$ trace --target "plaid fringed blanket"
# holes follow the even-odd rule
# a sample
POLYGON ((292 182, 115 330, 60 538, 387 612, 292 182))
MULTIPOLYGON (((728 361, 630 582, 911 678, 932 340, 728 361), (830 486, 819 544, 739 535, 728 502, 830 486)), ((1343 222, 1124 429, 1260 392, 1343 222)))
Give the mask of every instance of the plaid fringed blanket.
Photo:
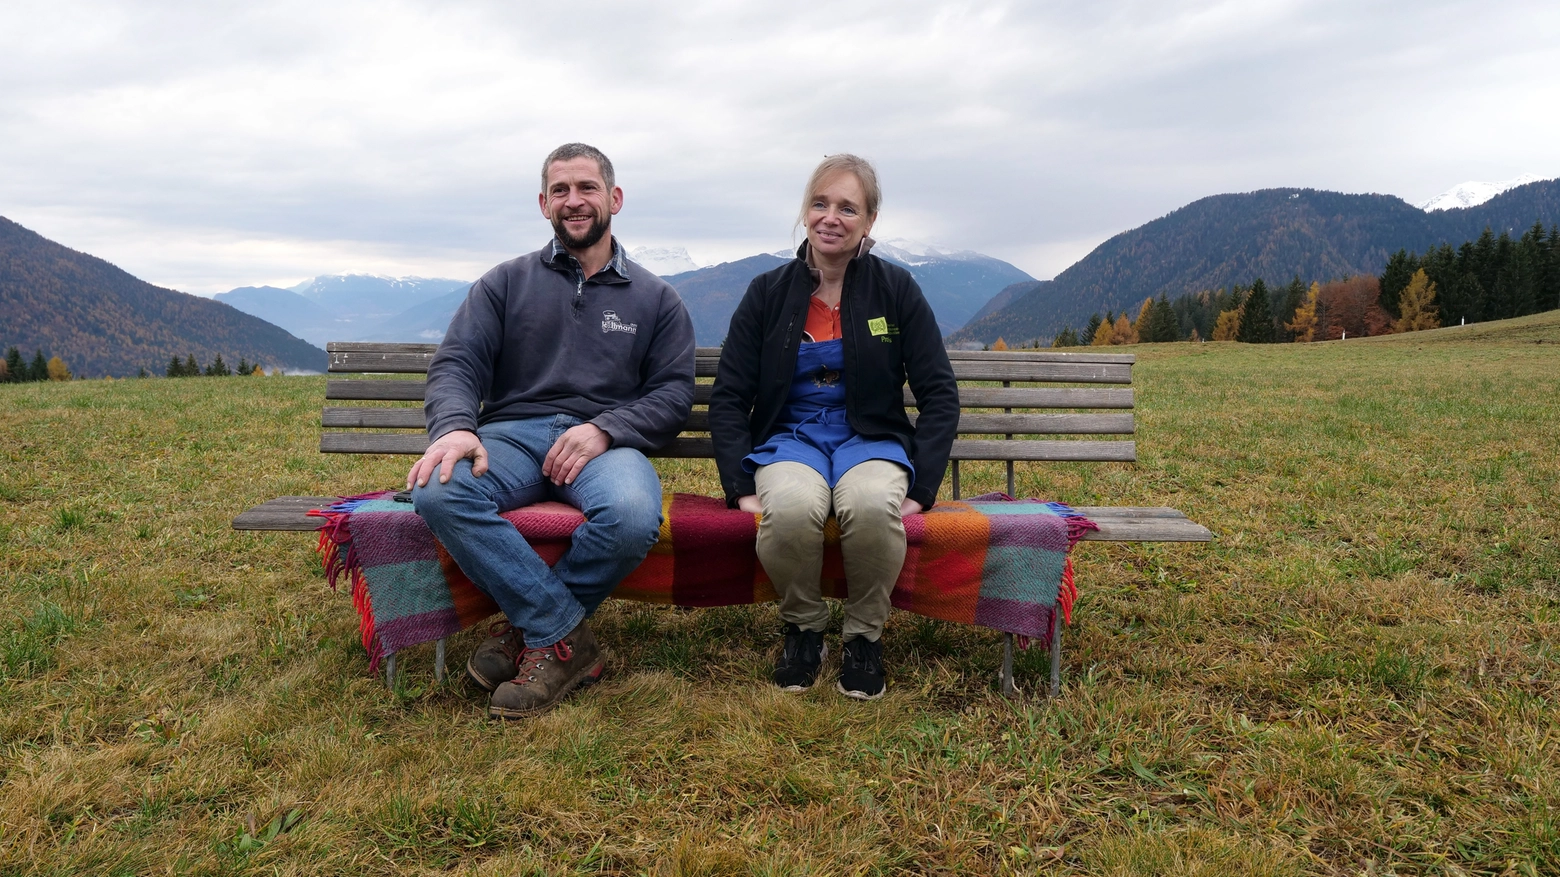
MULTIPOLYGON (((1068 620, 1076 592, 1069 553, 1073 544, 1097 525, 1065 505, 989 494, 963 501, 946 501, 905 520, 909 550, 891 598, 894 607, 928 617, 982 626, 1027 637, 1049 637, 1057 605, 1068 620)), ((316 514, 326 519, 318 544, 332 586, 346 575, 360 619, 363 642, 376 667, 380 658, 410 646, 443 638, 497 613, 497 606, 468 580, 408 503, 398 502, 386 491, 348 498, 316 514)), ((614 598, 696 607, 748 604, 775 599, 775 593, 755 554, 756 516, 727 508, 720 499, 678 493, 665 503, 660 538, 644 562, 614 590, 614 598)), ((550 566, 566 552, 573 529, 585 519, 578 510, 557 502, 544 502, 504 514, 550 566)), ((825 532, 824 594, 837 598, 847 593, 836 525, 831 518, 825 532)))

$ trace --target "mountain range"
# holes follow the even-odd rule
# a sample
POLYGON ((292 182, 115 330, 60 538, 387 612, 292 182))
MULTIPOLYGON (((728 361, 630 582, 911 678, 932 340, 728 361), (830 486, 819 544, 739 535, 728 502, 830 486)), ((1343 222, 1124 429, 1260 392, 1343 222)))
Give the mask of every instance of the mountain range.
POLYGON ((29 356, 35 349, 59 358, 78 377, 131 376, 143 368, 152 374, 163 374, 171 358, 193 355, 204 365, 218 355, 234 366, 243 358, 268 369, 323 372, 327 364, 326 352, 260 318, 216 301, 148 284, 101 259, 70 249, 0 216, 0 347, 17 346, 29 356))
POLYGON ((1444 242, 1457 244, 1477 237, 1486 227, 1519 235, 1537 221, 1549 226, 1560 221, 1560 179, 1521 184, 1474 206, 1426 211, 1391 195, 1347 194, 1309 189, 1273 189, 1203 198, 1137 228, 1115 235, 1048 283, 1034 285, 1002 307, 981 315, 950 335, 949 343, 988 344, 1000 337, 1010 344, 1031 339, 1047 340, 1066 327, 1083 328, 1092 313, 1133 312, 1148 298, 1163 294, 1172 299, 1187 293, 1249 283, 1256 278, 1285 283, 1296 274, 1307 282, 1381 273, 1390 254, 1404 248, 1417 253, 1444 242))
MULTIPOLYGON (((215 295, 215 299, 271 322, 317 345, 336 340, 438 342, 469 288, 469 281, 350 274, 321 276, 287 289, 266 286, 243 287, 215 295)), ((996 292, 1017 281, 1033 281, 1026 273, 1008 263, 973 252, 947 250, 903 240, 878 243, 872 252, 904 266, 917 278, 945 333, 955 330, 980 310, 996 292)), ((732 312, 753 277, 795 258, 789 250, 669 274, 665 277, 679 292, 691 314, 698 344, 717 345, 724 337, 732 312)), ((632 250, 664 269, 692 263, 683 249, 632 250)))

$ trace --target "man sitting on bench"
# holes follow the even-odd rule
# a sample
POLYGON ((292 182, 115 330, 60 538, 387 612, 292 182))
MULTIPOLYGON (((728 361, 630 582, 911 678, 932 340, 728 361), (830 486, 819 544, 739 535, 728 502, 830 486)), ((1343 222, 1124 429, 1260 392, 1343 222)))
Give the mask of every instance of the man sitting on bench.
POLYGON ((472 286, 429 365, 425 402, 430 447, 407 474, 415 508, 465 574, 500 606, 509 623, 480 645, 468 662, 468 675, 491 694, 489 716, 518 719, 548 710, 574 689, 598 679, 606 658, 585 621, 657 541, 662 504, 659 477, 643 453, 675 438, 691 410, 695 359, 692 321, 673 287, 628 259, 609 229, 624 200, 609 159, 593 147, 575 142, 555 149, 543 163, 540 208, 556 235, 543 249, 494 267, 472 286), (550 498, 579 508, 585 517, 565 555, 550 569, 501 513, 550 498))

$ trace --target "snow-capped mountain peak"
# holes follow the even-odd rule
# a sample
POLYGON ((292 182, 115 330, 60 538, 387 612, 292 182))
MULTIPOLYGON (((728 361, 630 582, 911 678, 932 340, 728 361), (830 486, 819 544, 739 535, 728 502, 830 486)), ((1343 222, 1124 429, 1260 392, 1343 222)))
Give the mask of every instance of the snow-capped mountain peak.
POLYGON ((1515 178, 1501 182, 1492 182, 1470 181, 1462 183, 1435 197, 1416 206, 1428 212, 1469 207, 1481 204, 1506 191, 1530 183, 1539 181, 1541 177, 1531 174, 1523 174, 1515 178))
POLYGON ((902 238, 896 238, 876 243, 873 251, 882 256, 887 256, 908 265, 916 266, 935 261, 966 261, 983 257, 977 253, 965 250, 953 250, 933 245, 902 238))
POLYGON ((696 270, 700 267, 693 261, 685 248, 679 247, 638 247, 627 253, 630 259, 659 276, 670 276, 696 270))

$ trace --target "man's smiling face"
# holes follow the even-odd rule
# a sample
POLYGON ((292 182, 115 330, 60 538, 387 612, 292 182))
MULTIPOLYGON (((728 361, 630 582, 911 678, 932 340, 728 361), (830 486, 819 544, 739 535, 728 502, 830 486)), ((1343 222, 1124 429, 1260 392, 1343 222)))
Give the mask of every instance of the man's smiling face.
POLYGON ((539 195, 541 210, 566 248, 573 250, 587 249, 599 242, 610 229, 611 217, 621 210, 623 199, 621 188, 608 189, 596 160, 586 157, 577 158, 554 162, 549 166, 546 190, 539 195))

